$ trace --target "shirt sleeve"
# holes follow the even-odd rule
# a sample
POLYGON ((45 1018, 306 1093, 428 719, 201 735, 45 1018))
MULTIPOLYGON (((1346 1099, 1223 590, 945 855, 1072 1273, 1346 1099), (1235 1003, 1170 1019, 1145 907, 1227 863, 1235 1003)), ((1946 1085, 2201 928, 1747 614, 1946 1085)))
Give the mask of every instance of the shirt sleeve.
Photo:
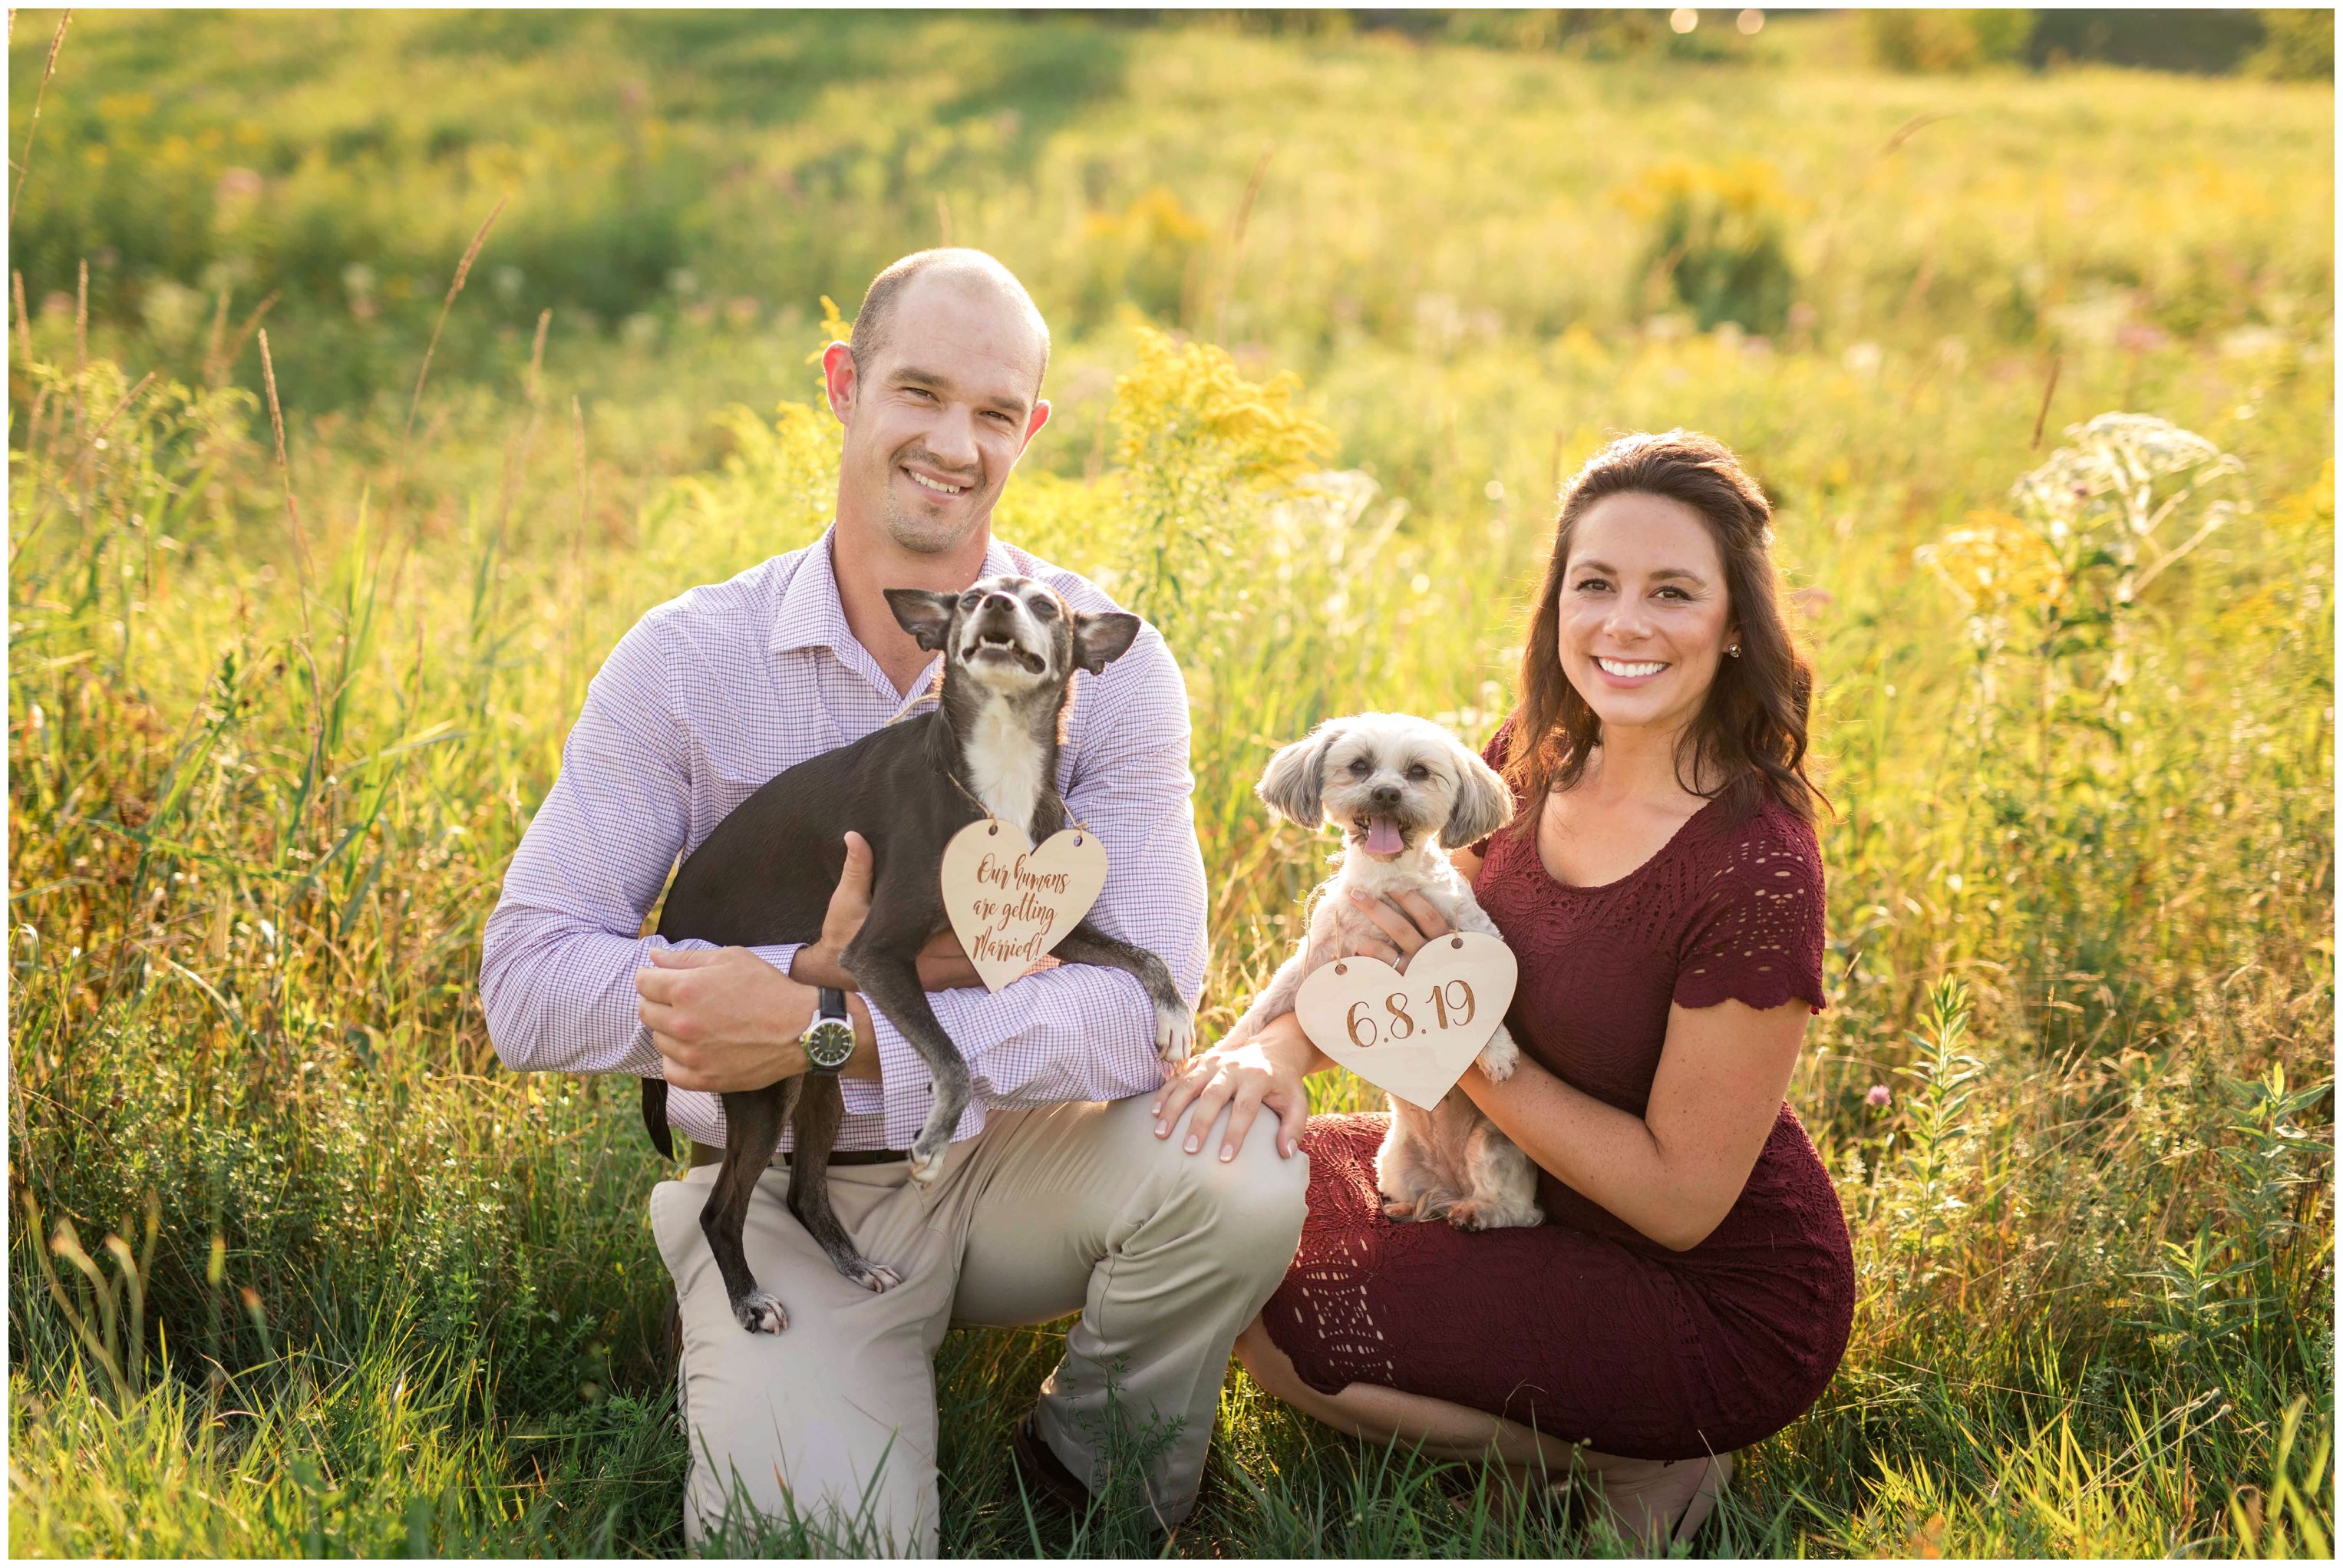
MULTIPOLYGON (((591 684, 578 720, 565 741, 560 770, 514 853, 501 896, 484 930, 479 990, 491 1040, 503 1064, 515 1070, 660 1076, 663 1064, 638 1015, 634 976, 656 947, 715 948, 697 938, 677 942, 639 933, 690 836, 689 772, 678 723, 666 694, 667 658, 654 618, 646 618, 622 638, 591 684)), ((798 943, 750 948, 786 974, 798 943)))
MULTIPOLYGON (((1089 919, 1100 930, 1159 955, 1192 1007, 1201 994, 1207 951, 1204 873, 1193 824, 1188 705, 1182 676, 1160 633, 1148 626, 1130 651, 1076 695, 1088 708, 1073 753, 1066 798, 1069 822, 1086 824, 1108 850, 1108 878, 1089 919)), ((976 1098, 953 1135, 957 1141, 982 1130, 984 1107, 1018 1108, 1069 1101, 1109 1101, 1151 1091, 1161 1082, 1153 1006, 1136 978, 1115 969, 1067 964, 1021 978, 993 994, 974 987, 929 994, 936 1016, 971 1067, 976 1098)), ((872 1008, 889 1139, 902 1147, 927 1114, 931 1085, 927 1067, 894 1023, 872 1008)), ((856 1110, 859 1086, 848 1081, 848 1109, 856 1110)))
POLYGON ((1701 1009, 1732 999, 1761 1010, 1777 1007, 1796 997, 1818 1013, 1826 1005, 1821 979, 1825 937, 1823 871, 1812 827, 1768 810, 1730 835, 1683 938, 1672 1000, 1680 1006, 1701 1009))

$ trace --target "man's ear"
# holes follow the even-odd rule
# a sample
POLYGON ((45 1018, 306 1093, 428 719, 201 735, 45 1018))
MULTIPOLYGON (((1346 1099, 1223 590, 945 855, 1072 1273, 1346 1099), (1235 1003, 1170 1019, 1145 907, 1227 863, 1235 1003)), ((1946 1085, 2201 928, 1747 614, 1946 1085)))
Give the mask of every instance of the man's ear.
POLYGON ((827 400, 833 414, 842 424, 850 413, 859 386, 856 367, 850 344, 833 340, 823 352, 822 364, 827 400))
POLYGON ((1340 720, 1328 720, 1305 738, 1284 746, 1273 755, 1255 791, 1269 808, 1306 829, 1315 830, 1322 824, 1322 772, 1326 755, 1345 727, 1340 720))
POLYGON ((1039 399, 1034 406, 1020 444, 1020 455, 1047 423, 1051 414, 1051 406, 1047 399, 1039 399))
POLYGON ((1090 614, 1077 612, 1072 618, 1074 660, 1077 667, 1094 675, 1130 648, 1141 626, 1140 617, 1127 612, 1116 611, 1090 614))
POLYGON ((959 594, 905 588, 890 588, 882 590, 900 625, 913 637, 920 648, 930 652, 944 650, 959 594))

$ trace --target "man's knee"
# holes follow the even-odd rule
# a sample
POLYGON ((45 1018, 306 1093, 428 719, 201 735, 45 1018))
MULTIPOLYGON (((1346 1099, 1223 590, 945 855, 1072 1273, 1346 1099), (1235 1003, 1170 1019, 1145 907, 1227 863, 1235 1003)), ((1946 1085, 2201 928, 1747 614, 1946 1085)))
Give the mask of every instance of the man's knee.
POLYGON ((1309 1159, 1298 1151, 1290 1158, 1281 1156, 1276 1149, 1277 1122, 1265 1114, 1256 1121, 1232 1159, 1219 1159, 1217 1136, 1195 1155, 1187 1154, 1170 1140, 1161 1144, 1171 1166, 1175 1204, 1211 1232, 1231 1258, 1278 1276, 1282 1275, 1298 1246, 1306 1211, 1309 1159))

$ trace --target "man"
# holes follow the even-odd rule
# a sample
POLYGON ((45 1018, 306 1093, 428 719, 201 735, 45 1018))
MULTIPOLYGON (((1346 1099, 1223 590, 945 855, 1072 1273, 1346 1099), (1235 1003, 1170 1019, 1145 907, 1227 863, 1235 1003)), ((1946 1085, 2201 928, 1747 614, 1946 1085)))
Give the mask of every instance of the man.
MULTIPOLYGON (((861 1249, 904 1277, 878 1296, 843 1281, 785 1208, 781 1172, 761 1181, 746 1225, 747 1261, 791 1312, 781 1334, 747 1334, 733 1317, 699 1223, 725 1135, 716 1094, 800 1073, 817 986, 847 987, 834 956, 867 906, 870 852, 856 837, 820 943, 725 950, 637 935, 674 864, 769 776, 878 729, 928 689, 933 661, 893 620, 883 588, 960 589, 1007 570, 1041 578, 1085 611, 1114 608, 1098 588, 991 539, 990 515, 1021 454, 1046 421, 1047 327, 1017 279, 981 252, 938 249, 899 260, 870 286, 851 336, 824 355, 827 399, 845 431, 835 521, 820 541, 655 608, 618 644, 591 686, 554 785, 522 840, 484 938, 482 1000, 499 1057, 513 1069, 666 1074, 671 1117, 707 1162, 652 1190, 651 1221, 681 1309, 681 1396, 693 1453, 684 1513, 695 1546, 737 1493, 769 1518, 807 1520, 866 1550, 934 1554, 938 1539, 933 1356, 949 1323, 1026 1324, 1080 1311, 1062 1361, 1019 1432, 1020 1460, 1046 1485, 1096 1487, 1117 1421, 1171 1440, 1146 1444, 1141 1479, 1161 1521, 1176 1524, 1192 1508, 1232 1343, 1280 1280, 1299 1240, 1306 1172, 1287 1124, 1248 1127, 1233 1152, 1200 1157, 1152 1133, 1145 1098, 1161 1084, 1151 1003, 1128 974, 1062 964, 987 994, 948 933, 921 960, 935 1011, 971 1065, 978 1097, 931 1191, 910 1184, 902 1152, 926 1113, 929 1081, 915 1050, 858 997, 832 1199, 861 1249)), ((1203 871, 1192 826, 1185 689, 1167 648, 1152 627, 1100 677, 1077 676, 1059 781, 1072 819, 1086 822, 1109 850, 1110 876, 1091 917, 1101 929, 1159 953, 1192 1002, 1205 965, 1203 871)))

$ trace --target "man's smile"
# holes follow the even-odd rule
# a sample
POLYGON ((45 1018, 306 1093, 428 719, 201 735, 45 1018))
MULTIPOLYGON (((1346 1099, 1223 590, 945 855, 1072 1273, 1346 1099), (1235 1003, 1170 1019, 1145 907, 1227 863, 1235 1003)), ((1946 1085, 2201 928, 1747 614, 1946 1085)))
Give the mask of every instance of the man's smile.
POLYGON ((901 471, 921 487, 936 495, 950 498, 960 496, 974 487, 971 481, 956 481, 903 464, 901 471))

